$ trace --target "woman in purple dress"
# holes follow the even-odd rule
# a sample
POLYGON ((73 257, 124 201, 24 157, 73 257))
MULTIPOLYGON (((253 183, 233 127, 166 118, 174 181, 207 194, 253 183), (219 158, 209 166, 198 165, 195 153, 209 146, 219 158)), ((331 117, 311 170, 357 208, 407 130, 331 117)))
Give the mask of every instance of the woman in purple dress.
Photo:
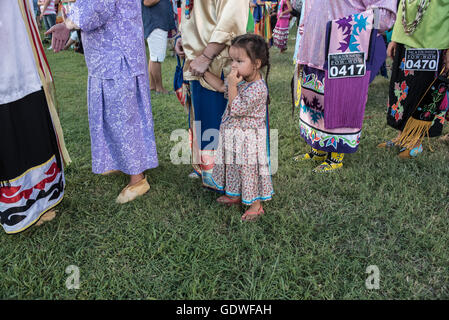
MULTIPOLYGON (((69 29, 80 28, 88 72, 88 107, 92 154, 92 169, 95 174, 107 174, 119 171, 130 176, 130 181, 117 198, 117 203, 126 203, 147 192, 150 187, 144 174, 145 170, 156 167, 158 163, 153 126, 148 72, 146 66, 146 60, 140 0, 79 0, 71 6, 64 26, 69 29)), ((62 27, 56 27, 49 32, 63 33, 62 27)), ((59 47, 54 47, 56 52, 59 47)))

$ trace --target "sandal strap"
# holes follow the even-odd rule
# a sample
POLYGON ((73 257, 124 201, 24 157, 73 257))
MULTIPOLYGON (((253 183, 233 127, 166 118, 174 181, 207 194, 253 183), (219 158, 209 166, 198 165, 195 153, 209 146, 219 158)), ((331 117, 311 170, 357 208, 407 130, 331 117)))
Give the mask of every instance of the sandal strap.
POLYGON ((264 214, 264 211, 262 206, 260 206, 257 212, 253 211, 249 211, 249 210, 244 213, 242 217, 242 220, 245 220, 246 217, 251 216, 256 216, 256 217, 261 215, 264 214))

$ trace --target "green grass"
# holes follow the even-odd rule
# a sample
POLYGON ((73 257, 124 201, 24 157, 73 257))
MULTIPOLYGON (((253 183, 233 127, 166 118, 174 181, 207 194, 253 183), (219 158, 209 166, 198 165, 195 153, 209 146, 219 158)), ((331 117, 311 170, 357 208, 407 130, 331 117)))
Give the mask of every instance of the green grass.
MULTIPOLYGON (((187 128, 187 118, 175 96, 154 96, 152 102, 160 167, 146 172, 152 187, 148 194, 126 205, 115 205, 115 198, 127 181, 125 176, 102 177, 92 174, 86 100, 87 73, 83 56, 72 52, 47 53, 56 84, 61 120, 73 164, 66 168, 67 189, 55 220, 13 236, 0 233, 0 298, 89 299, 429 299, 449 298, 449 232, 449 186, 448 145, 432 139, 434 153, 427 150, 414 161, 399 161, 395 152, 376 149, 376 144, 397 134, 385 124, 388 80, 377 78, 370 89, 360 151, 346 157, 342 171, 322 175, 312 174, 313 164, 296 164, 290 158, 309 149, 301 139, 297 123, 291 116, 289 84, 293 69, 291 62, 293 44, 291 40, 289 51, 281 56, 276 48, 271 50, 273 66, 269 83, 272 101, 270 112, 271 128, 279 130, 279 170, 273 177, 275 196, 266 206, 266 214, 257 223, 240 223, 241 209, 223 207, 215 202, 216 194, 202 189, 198 181, 186 178, 191 171, 190 165, 172 165, 169 154, 174 142, 169 141, 172 130, 187 128), (380 290, 369 290, 365 287, 366 267, 376 264, 380 270, 380 290), (80 267, 80 290, 68 290, 65 285, 67 275, 65 270, 70 264, 80 267)), ((176 59, 169 56, 163 65, 165 87, 171 88, 176 59)))

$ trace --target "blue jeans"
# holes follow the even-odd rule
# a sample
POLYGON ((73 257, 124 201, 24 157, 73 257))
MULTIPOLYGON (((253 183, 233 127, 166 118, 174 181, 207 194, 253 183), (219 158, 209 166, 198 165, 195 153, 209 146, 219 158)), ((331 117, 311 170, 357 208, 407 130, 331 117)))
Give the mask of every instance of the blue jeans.
MULTIPOLYGON (((56 14, 51 14, 47 15, 44 15, 43 18, 44 23, 46 30, 47 31, 56 24, 56 14)), ((51 34, 47 36, 48 37, 46 38, 51 40, 52 36, 51 34)))
POLYGON ((37 13, 39 8, 38 5, 38 0, 33 0, 33 2, 34 15, 35 19, 37 17, 37 13))

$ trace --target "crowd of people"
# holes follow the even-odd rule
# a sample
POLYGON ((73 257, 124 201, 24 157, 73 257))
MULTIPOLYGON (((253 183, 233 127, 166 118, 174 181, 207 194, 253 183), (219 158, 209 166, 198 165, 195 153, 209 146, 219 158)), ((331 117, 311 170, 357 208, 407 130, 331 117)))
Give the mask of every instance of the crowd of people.
MULTIPOLYGON (((442 0, 355 0, 339 1, 317 0, 212 0, 208 1, 190 0, 73 0, 61 1, 62 22, 55 25, 57 0, 40 1, 40 15, 33 14, 43 20, 54 52, 66 49, 72 33, 80 34, 88 72, 87 100, 92 154, 92 172, 104 175, 120 172, 129 175, 129 182, 117 196, 117 203, 127 203, 146 193, 151 188, 144 171, 158 166, 150 94, 168 94, 162 83, 161 63, 165 60, 168 38, 174 36, 175 53, 183 60, 182 84, 188 116, 193 171, 188 177, 201 179, 202 185, 220 193, 217 202, 228 205, 245 204, 248 208, 241 217, 242 221, 256 220, 264 213, 262 202, 272 199, 274 192, 270 163, 269 104, 270 49, 286 52, 290 27, 297 23, 292 86, 292 102, 299 110, 299 130, 301 138, 310 146, 310 152, 294 156, 295 161, 318 161, 315 173, 330 172, 342 167, 345 155, 356 152, 360 143, 369 85, 379 72, 388 55, 393 59, 388 101, 387 124, 399 131, 397 136, 379 144, 379 148, 399 147, 399 158, 414 158, 423 152, 423 138, 441 135, 448 107, 449 29, 449 3, 442 0), (385 41, 385 32, 393 32, 387 49, 385 41), (145 40, 149 49, 147 62, 145 40)), ((0 19, 8 29, 6 43, 17 50, 0 52, 0 62, 6 71, 0 84, 0 134, 3 138, 0 159, 0 208, 1 224, 7 233, 18 233, 32 225, 62 200, 65 184, 63 166, 70 163, 55 107, 53 76, 40 43, 35 20, 31 19, 32 5, 28 0, 19 0, 11 6, 0 2, 0 19)))

